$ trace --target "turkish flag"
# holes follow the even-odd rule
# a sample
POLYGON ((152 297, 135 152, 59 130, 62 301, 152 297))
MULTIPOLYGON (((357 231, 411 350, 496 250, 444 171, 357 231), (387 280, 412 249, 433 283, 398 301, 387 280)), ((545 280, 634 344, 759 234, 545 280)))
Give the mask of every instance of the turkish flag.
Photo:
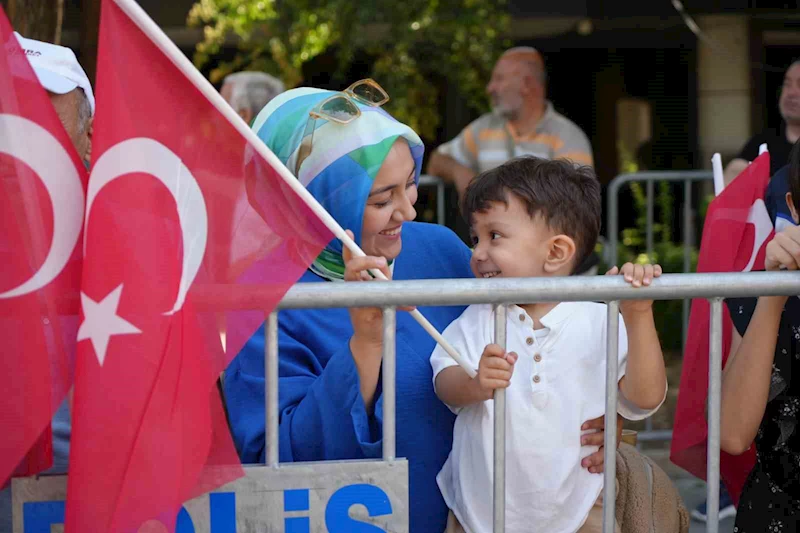
MULTIPOLYGON (((84 266, 81 288, 82 320, 79 327, 66 524, 67 531, 78 533, 136 531, 142 526, 173 531, 180 506, 186 501, 242 475, 215 384, 221 372, 333 236, 229 121, 159 46, 175 45, 154 42, 128 14, 133 2, 102 1, 97 77, 97 113, 94 130, 93 165, 87 191, 84 266), (236 312, 201 297, 216 287, 255 284, 263 298, 257 312, 236 312)), ((149 21, 148 31, 162 33, 149 21)))
MULTIPOLYGON (((766 245, 774 234, 774 228, 764 201, 765 194, 770 178, 770 164, 769 153, 765 152, 756 159, 711 202, 705 220, 698 261, 697 272, 744 272, 764 269, 766 245)), ((710 305, 706 299, 694 299, 692 303, 671 447, 671 461, 697 477, 705 480, 707 472, 707 430, 706 405, 708 392, 710 305)), ((721 477, 733 499, 737 502, 747 476, 754 465, 756 448, 752 447, 745 454, 734 456, 721 451, 721 477)), ((732 324, 727 308, 723 305, 723 345, 722 352, 723 368, 728 357, 731 344, 732 324)))
POLYGON ((86 185, 86 172, 45 91, 41 86, 0 7, 0 178, 0 335, 2 342, 0 357, 0 425, 4 431, 0 444, 0 487, 13 475, 32 475, 52 465, 51 419, 72 385, 76 333, 79 313, 78 299, 81 271, 80 237, 82 228, 86 185))

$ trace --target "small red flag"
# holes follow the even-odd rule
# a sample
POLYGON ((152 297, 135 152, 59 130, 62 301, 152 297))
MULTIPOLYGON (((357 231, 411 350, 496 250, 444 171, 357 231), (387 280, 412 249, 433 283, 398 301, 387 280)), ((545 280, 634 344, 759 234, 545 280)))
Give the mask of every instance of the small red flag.
MULTIPOLYGON (((698 261, 697 272, 744 272, 764 269, 766 245, 775 233, 764 199, 770 176, 770 155, 766 151, 756 159, 711 202, 706 216, 698 261)), ((694 299, 692 303, 671 447, 671 461, 697 477, 705 480, 707 472, 707 432, 706 403, 708 394, 710 305, 706 299, 694 299)), ((721 451, 721 477, 733 499, 737 502, 747 476, 755 463, 755 446, 743 455, 734 456, 721 451)), ((727 308, 723 306, 723 368, 728 357, 731 345, 732 323, 727 308)))

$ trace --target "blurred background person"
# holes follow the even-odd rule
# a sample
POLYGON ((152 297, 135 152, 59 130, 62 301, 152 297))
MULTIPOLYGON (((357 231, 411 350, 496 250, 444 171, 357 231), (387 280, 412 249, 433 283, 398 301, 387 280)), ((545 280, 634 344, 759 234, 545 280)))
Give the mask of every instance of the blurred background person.
POLYGON ((243 71, 228 75, 224 79, 220 92, 223 97, 249 125, 261 109, 271 100, 285 90, 283 82, 276 78, 263 72, 251 71, 243 71))

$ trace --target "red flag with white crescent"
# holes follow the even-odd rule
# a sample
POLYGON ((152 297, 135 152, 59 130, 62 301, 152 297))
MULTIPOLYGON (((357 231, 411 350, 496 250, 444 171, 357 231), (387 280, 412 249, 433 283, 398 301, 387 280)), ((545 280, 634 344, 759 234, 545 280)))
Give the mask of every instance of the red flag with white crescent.
POLYGON ((32 475, 52 465, 52 444, 50 438, 50 421, 72 385, 81 270, 80 238, 82 230, 86 184, 86 171, 54 109, 21 48, 3 11, 0 6, 0 169, 0 336, 3 345, 0 354, 0 426, 4 429, 0 445, 0 487, 20 464, 19 475, 32 475), (26 459, 25 454, 36 444, 35 448, 26 459))
POLYGON ((331 234, 266 161, 260 157, 218 109, 113 0, 102 1, 97 78, 97 111, 93 141, 93 163, 86 199, 84 267, 81 288, 82 318, 79 326, 66 523, 67 531, 79 533, 133 531, 153 520, 172 532, 181 504, 243 474, 228 431, 216 380, 247 338, 330 240, 331 234), (219 285, 254 283, 271 288, 271 297, 258 312, 231 312, 198 296, 219 285), (269 195, 262 202, 276 207, 269 217, 260 217, 247 195, 255 189, 269 195), (238 341, 227 338, 227 352, 222 349, 221 334, 226 330, 250 331, 238 341))
MULTIPOLYGON (((744 272, 764 269, 766 246, 774 234, 774 228, 764 200, 770 177, 770 155, 766 151, 758 157, 711 202, 705 220, 697 268, 697 272, 744 272)), ((707 460, 707 429, 706 406, 708 390, 710 305, 706 299, 695 299, 692 303, 671 447, 671 461, 698 477, 705 480, 707 460)), ((754 465, 756 448, 752 446, 745 454, 735 456, 722 452, 720 474, 733 499, 737 502, 747 476, 754 465)), ((723 306, 723 367, 729 355, 733 325, 726 307, 723 306)))

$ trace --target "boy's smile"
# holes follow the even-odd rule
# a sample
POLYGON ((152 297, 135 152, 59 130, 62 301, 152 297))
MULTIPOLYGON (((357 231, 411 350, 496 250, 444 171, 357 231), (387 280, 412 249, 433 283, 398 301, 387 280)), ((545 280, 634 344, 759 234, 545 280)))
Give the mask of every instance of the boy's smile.
POLYGON ((479 278, 506 277, 536 277, 546 275, 544 264, 548 255, 550 239, 556 234, 544 221, 542 216, 538 214, 531 217, 524 203, 515 194, 507 193, 507 205, 499 202, 492 202, 486 210, 472 213, 471 235, 474 247, 471 263, 473 274, 479 278))

